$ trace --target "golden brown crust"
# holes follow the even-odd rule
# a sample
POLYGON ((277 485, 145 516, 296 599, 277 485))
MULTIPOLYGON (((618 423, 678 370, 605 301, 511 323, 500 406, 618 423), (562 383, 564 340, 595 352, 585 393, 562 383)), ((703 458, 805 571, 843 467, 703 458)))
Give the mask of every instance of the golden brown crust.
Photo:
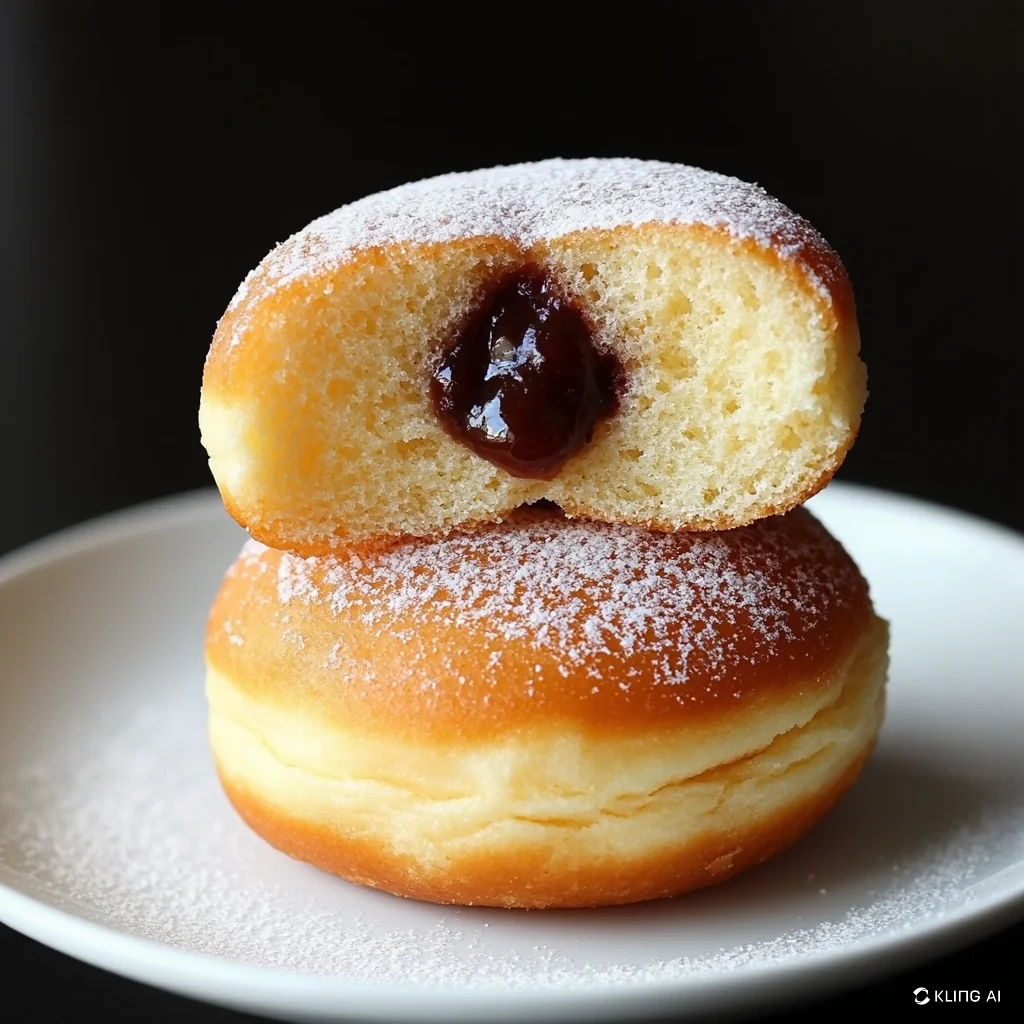
POLYGON ((872 614, 866 583, 847 553, 803 508, 738 530, 715 534, 659 534, 631 528, 563 520, 555 511, 523 510, 507 524, 455 532, 441 540, 411 540, 382 552, 307 560, 250 544, 227 574, 210 613, 207 638, 207 662, 245 692, 265 701, 291 702, 300 679, 303 699, 324 715, 371 733, 441 741, 486 737, 563 720, 595 733, 619 734, 680 725, 722 725, 765 704, 808 699, 828 688, 831 671, 846 658, 872 614), (589 545, 594 562, 562 567, 575 547, 589 545), (619 560, 620 573, 601 566, 599 557, 619 560), (659 572, 635 582, 651 565, 659 572), (514 593, 500 581, 518 579, 514 593), (513 526, 532 522, 531 532, 513 526))
POLYGON ((443 872, 429 874, 413 858, 398 856, 375 842, 344 834, 344 828, 292 818, 254 796, 224 771, 220 778, 228 798, 246 823, 278 850, 352 882, 408 898, 444 904, 493 906, 512 908, 562 908, 616 905, 670 897, 723 881, 774 856, 802 837, 836 802, 856 779, 871 752, 869 748, 825 789, 809 793, 766 820, 751 821, 746 828, 705 837, 700 843, 686 842, 683 846, 629 862, 595 859, 584 864, 571 876, 550 871, 551 847, 542 843, 531 851, 517 847, 506 860, 495 850, 449 864, 443 872))

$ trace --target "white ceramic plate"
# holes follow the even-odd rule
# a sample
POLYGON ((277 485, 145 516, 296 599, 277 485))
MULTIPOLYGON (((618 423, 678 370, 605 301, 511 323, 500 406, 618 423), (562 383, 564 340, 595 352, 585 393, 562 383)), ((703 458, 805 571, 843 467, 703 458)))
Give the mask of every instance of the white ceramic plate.
POLYGON ((947 510, 860 488, 832 485, 812 506, 859 560, 894 635, 889 711, 879 748, 860 781, 829 817, 789 853, 724 885, 675 901, 598 911, 529 912, 444 908, 401 900, 326 877, 271 850, 240 824, 219 792, 205 747, 202 648, 205 613, 221 574, 244 539, 211 493, 189 495, 123 513, 53 538, 0 561, 0 920, 57 949, 129 977, 212 1002, 295 1021, 626 1020, 670 1011, 682 1016, 758 1008, 851 985, 961 946, 1024 914, 1024 539, 947 510))

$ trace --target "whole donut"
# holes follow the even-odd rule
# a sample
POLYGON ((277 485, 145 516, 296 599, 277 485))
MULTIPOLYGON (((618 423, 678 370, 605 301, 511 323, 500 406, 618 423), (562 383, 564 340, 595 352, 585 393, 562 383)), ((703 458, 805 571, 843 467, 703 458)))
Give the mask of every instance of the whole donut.
POLYGON ((853 782, 874 744, 883 712, 888 627, 874 614, 866 582, 839 543, 804 509, 725 532, 669 534, 565 518, 555 509, 523 508, 503 523, 458 530, 441 539, 405 541, 388 549, 304 558, 249 541, 225 578, 210 615, 206 650, 211 743, 224 790, 249 826, 282 851, 358 883, 433 902, 534 908, 606 905, 666 897, 721 880, 774 854, 803 834, 853 782))

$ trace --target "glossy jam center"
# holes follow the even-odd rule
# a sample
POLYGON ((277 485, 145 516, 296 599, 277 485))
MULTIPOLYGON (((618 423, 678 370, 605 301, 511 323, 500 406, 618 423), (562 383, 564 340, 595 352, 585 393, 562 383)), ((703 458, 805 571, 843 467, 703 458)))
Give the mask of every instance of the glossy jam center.
POLYGON ((596 422, 618 409, 621 367, 615 356, 597 351, 587 319, 538 267, 528 267, 500 280, 477 309, 463 322, 445 350, 431 382, 432 396, 440 419, 448 433, 486 459, 518 477, 552 480, 569 458, 590 442, 596 422))

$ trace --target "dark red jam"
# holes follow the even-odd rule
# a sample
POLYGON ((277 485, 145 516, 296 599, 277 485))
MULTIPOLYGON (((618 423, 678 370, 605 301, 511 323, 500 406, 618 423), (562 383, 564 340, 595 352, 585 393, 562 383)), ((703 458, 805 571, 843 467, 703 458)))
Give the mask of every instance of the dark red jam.
POLYGON ((431 392, 439 418, 450 435, 516 477, 554 479, 566 461, 590 442, 597 421, 617 411, 623 370, 614 355, 597 351, 587 319, 541 269, 532 265, 504 278, 490 291, 481 305, 460 325, 433 374, 431 392))

